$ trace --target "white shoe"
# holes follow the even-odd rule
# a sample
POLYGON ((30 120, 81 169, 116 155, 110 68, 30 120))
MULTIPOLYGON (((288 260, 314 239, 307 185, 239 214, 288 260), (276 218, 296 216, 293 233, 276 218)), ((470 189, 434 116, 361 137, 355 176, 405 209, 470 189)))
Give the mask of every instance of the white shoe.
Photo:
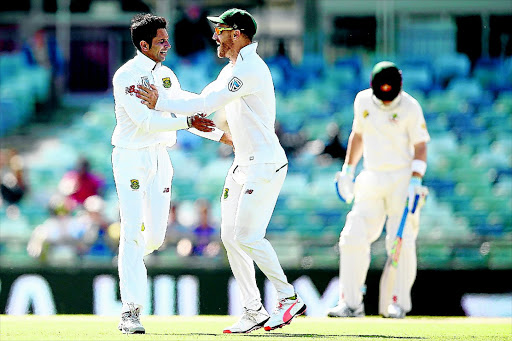
POLYGON ((230 327, 223 330, 223 333, 248 333, 263 327, 270 317, 268 313, 262 305, 260 309, 255 310, 244 308, 244 313, 236 323, 230 327))
POLYGON ((388 306, 388 317, 390 318, 401 319, 405 318, 406 314, 404 309, 397 304, 395 303, 393 303, 388 306))
POLYGON ((288 324, 290 324, 293 318, 302 314, 306 311, 306 306, 298 294, 295 294, 294 298, 286 298, 279 300, 277 305, 272 315, 263 328, 267 331, 273 330, 277 328, 280 328, 288 324))
POLYGON ((142 325, 140 321, 140 308, 135 306, 133 303, 128 303, 129 311, 123 312, 121 316, 121 319, 117 328, 125 334, 145 334, 145 329, 142 325))
POLYGON ((350 308, 345 302, 340 302, 339 305, 333 308, 328 311, 328 316, 331 317, 364 317, 365 315, 364 305, 365 304, 361 303, 354 309, 350 308))

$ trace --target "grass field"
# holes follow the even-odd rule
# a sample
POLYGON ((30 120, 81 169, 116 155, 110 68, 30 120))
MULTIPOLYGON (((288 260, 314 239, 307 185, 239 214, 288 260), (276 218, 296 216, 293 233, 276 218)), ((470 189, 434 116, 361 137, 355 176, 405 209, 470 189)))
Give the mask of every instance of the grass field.
POLYGON ((395 320, 373 317, 342 319, 299 317, 290 325, 278 330, 267 332, 261 329, 249 334, 222 334, 223 328, 232 324, 238 318, 231 316, 205 316, 183 317, 176 316, 168 317, 146 316, 142 318, 147 334, 143 335, 125 335, 116 330, 118 318, 87 315, 58 315, 46 317, 29 315, 25 316, 16 316, 0 315, 0 340, 186 340, 237 340, 255 341, 260 340, 339 340, 343 341, 356 340, 468 340, 473 341, 512 340, 512 318, 497 319, 453 317, 408 317, 402 320, 395 320))

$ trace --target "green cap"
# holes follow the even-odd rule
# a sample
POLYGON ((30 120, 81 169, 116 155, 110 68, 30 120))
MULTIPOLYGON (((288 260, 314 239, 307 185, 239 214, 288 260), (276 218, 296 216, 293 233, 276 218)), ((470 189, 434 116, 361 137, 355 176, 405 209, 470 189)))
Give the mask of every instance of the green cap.
POLYGON ((241 9, 233 8, 226 11, 219 16, 218 17, 212 16, 207 17, 210 22, 217 24, 223 24, 231 27, 235 29, 241 30, 251 39, 255 34, 257 30, 257 24, 255 20, 252 15, 248 12, 241 9))

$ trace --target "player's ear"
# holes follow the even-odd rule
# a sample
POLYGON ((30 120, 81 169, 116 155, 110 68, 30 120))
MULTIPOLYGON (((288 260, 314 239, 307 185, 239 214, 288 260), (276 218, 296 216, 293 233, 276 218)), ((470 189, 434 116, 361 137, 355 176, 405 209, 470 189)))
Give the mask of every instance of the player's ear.
POLYGON ((149 45, 146 41, 142 40, 140 42, 140 46, 142 51, 148 51, 149 49, 149 45))

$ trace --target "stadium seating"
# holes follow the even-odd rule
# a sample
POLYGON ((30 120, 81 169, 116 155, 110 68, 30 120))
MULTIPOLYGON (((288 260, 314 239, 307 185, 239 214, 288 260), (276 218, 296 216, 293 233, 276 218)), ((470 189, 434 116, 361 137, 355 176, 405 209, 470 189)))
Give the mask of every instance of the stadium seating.
POLYGON ((35 107, 36 103, 45 103, 50 96, 51 78, 50 70, 36 65, 29 66, 24 54, 19 51, 14 53, 0 53, 0 106, 2 114, 0 116, 0 137, 4 136, 13 129, 28 121, 31 116, 35 113, 35 107))
MULTIPOLYGON (((424 181, 431 192, 423 211, 418 243, 418 260, 421 268, 442 268, 452 266, 458 268, 511 268, 509 250, 503 240, 510 241, 512 230, 512 90, 494 77, 496 70, 506 70, 511 61, 480 61, 471 73, 468 57, 458 54, 440 55, 431 62, 403 58, 404 88, 416 97, 422 106, 432 139, 428 148, 428 170, 424 181), (489 242, 491 246, 489 253, 482 253, 476 239, 489 242)), ((326 128, 330 122, 338 123, 345 145, 351 129, 353 99, 356 93, 367 86, 372 64, 360 56, 342 58, 329 66, 320 55, 305 55, 301 64, 291 71, 296 72, 293 86, 284 88, 278 79, 286 76, 278 61, 269 64, 280 75, 276 80, 277 118, 284 132, 304 134, 310 142, 294 156, 289 154, 290 168, 268 230, 276 246, 286 258, 282 261, 291 267, 310 266, 337 266, 336 243, 350 207, 338 201, 333 188, 334 173, 341 168, 341 162, 321 163, 318 154, 327 137, 326 128)), ((46 214, 45 203, 56 190, 57 181, 82 154, 92 160, 93 167, 107 179, 107 202, 112 219, 116 219, 116 198, 110 161, 110 136, 115 123, 112 100, 106 99, 92 103, 87 112, 56 132, 29 155, 29 181, 39 189, 30 194, 20 207, 24 219, 16 233, 25 239, 32 228, 43 220, 46 214)), ((232 163, 232 156, 222 157, 217 144, 180 131, 177 145, 170 152, 174 165, 173 200, 190 203, 199 198, 205 198, 217 206, 226 173, 232 163)), ((45 92, 42 80, 35 91, 23 102, 26 107, 15 107, 6 87, 1 87, 0 105, 15 114, 2 116, 0 135, 6 133, 22 121, 45 92)), ((175 68, 184 89, 199 91, 212 77, 211 70, 198 64, 182 64, 175 59, 175 68)), ((0 74, 4 75, 7 67, 16 67, 20 57, 1 56, 0 74)), ((385 260, 385 251, 381 244, 374 248, 372 266, 377 266, 385 260)), ((23 259, 15 247, 12 251, 5 244, 0 247, 2 260, 9 254, 23 259)), ((178 256, 170 250, 155 256, 175 261, 178 256)), ((217 212, 214 218, 217 224, 220 219, 217 212)))

